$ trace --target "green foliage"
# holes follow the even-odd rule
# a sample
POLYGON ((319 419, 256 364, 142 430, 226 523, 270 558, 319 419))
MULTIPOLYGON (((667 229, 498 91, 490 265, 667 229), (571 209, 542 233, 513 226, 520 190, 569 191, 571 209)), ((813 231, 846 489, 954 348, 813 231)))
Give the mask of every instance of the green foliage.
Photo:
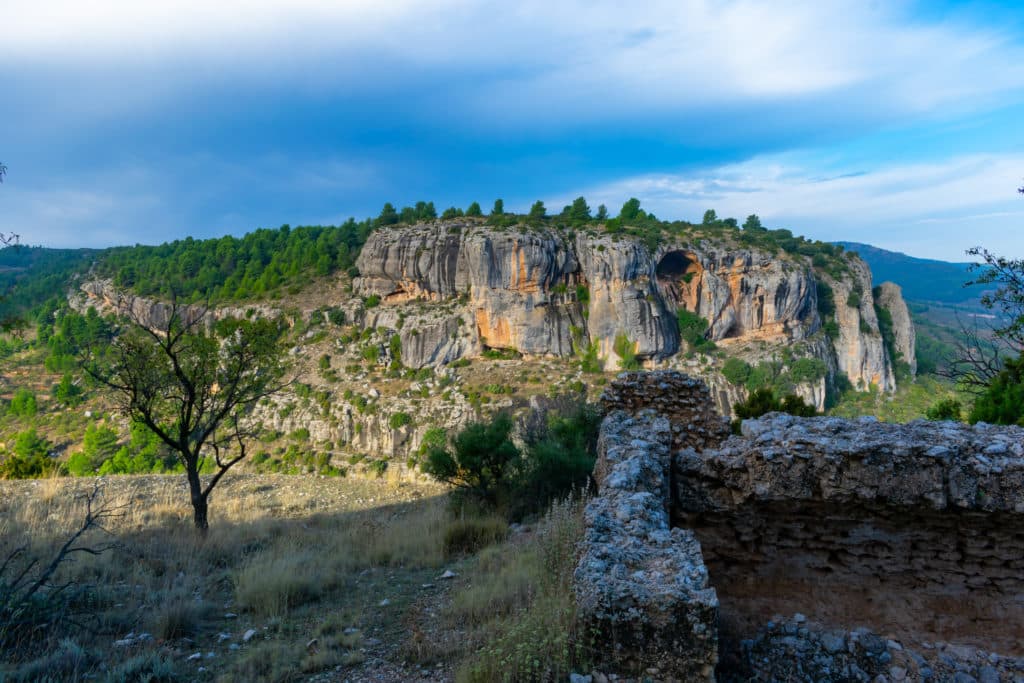
POLYGON ((750 377, 753 368, 746 362, 741 359, 734 357, 730 357, 724 363, 721 369, 721 373, 727 381, 736 386, 740 386, 746 384, 750 377))
MULTIPOLYGON (((193 302, 216 302, 255 299, 306 284, 311 276, 322 276, 352 267, 359 252, 375 225, 373 221, 358 222, 350 219, 341 226, 282 227, 276 230, 260 229, 239 238, 231 236, 206 240, 184 239, 154 247, 142 246, 115 248, 104 253, 96 266, 99 275, 113 278, 114 284, 142 295, 170 299, 176 295, 178 299, 193 302)), ((378 221, 382 225, 394 224, 398 217, 387 204, 378 221)))
POLYGON ((465 213, 466 216, 471 217, 478 217, 482 216, 482 212, 480 204, 475 201, 470 204, 465 213))
POLYGON ((390 202, 384 203, 384 205, 377 219, 378 224, 382 226, 388 226, 397 224, 401 218, 394 206, 390 202))
POLYGON ((767 230, 763 227, 759 218, 756 214, 751 214, 746 219, 742 227, 742 230, 754 232, 762 232, 767 230))
POLYGON ((53 395, 56 402, 67 407, 73 407, 79 405, 83 400, 84 391, 81 386, 74 381, 70 373, 65 373, 59 383, 53 387, 53 395))
POLYGON ((48 476, 57 472, 58 468, 56 461, 49 456, 52 444, 36 432, 35 427, 17 434, 12 452, 6 455, 0 463, 0 479, 14 479, 37 478, 48 476))
POLYGON ((641 203, 639 199, 635 198, 631 198, 623 204, 618 217, 623 224, 645 219, 646 215, 641 208, 641 203))
POLYGON ((19 388, 15 392, 8 407, 8 414, 25 419, 34 417, 38 411, 37 401, 34 393, 28 389, 24 388, 19 388))
POLYGON ((788 367, 789 380, 797 384, 808 383, 812 383, 822 379, 827 375, 827 366, 825 362, 818 358, 806 357, 794 360, 788 367))
POLYGON ((463 210, 459 208, 453 206, 445 209, 441 216, 441 220, 447 220, 462 217, 464 214, 463 210))
POLYGON ((836 310, 834 292, 827 282, 820 279, 816 280, 817 307, 826 335, 833 339, 837 339, 839 335, 839 328, 835 318, 836 314, 836 310))
POLYGON ((500 413, 489 422, 470 424, 454 437, 451 449, 435 447, 429 448, 421 465, 423 471, 434 478, 457 487, 459 491, 487 505, 494 506, 505 503, 509 486, 520 466, 521 454, 511 439, 512 420, 506 413, 500 413))
POLYGON ((715 343, 706 337, 709 330, 708 321, 693 312, 680 308, 677 312, 677 320, 680 336, 693 350, 711 351, 716 348, 715 343))
POLYGON ((412 418, 407 412, 395 412, 390 415, 388 424, 391 430, 396 430, 412 423, 412 418))
POLYGON ((852 289, 848 295, 846 302, 846 305, 851 308, 859 308, 861 304, 862 293, 856 289, 852 289))
POLYGON ((495 200, 493 207, 490 214, 492 216, 502 216, 505 214, 504 207, 503 199, 500 198, 495 200))
POLYGON ((960 421, 962 414, 962 407, 961 402, 953 398, 947 398, 938 401, 927 410, 925 415, 928 420, 939 421, 960 421))
POLYGON ((969 416, 970 423, 984 422, 995 424, 1024 426, 1024 355, 1014 360, 1007 360, 1004 369, 993 379, 985 390, 976 400, 969 416))
POLYGON ((748 397, 746 401, 740 402, 732 407, 739 420, 758 417, 771 412, 782 412, 803 417, 810 417, 815 415, 816 411, 814 407, 805 403, 800 397, 794 394, 788 394, 779 399, 771 388, 765 387, 753 391, 748 397))
POLYGON ((629 338, 625 333, 620 333, 615 338, 613 345, 613 350, 619 358, 619 368, 628 371, 641 369, 641 364, 636 355, 635 350, 636 345, 629 338))
POLYGON ((712 225, 718 222, 718 218, 715 210, 711 209, 705 210, 702 220, 702 225, 712 225))
POLYGON ((364 299, 363 303, 366 309, 371 309, 376 307, 380 304, 381 300, 380 296, 376 294, 372 294, 364 299))
POLYGON ((596 456, 596 443, 601 417, 600 413, 592 406, 584 405, 572 413, 564 416, 554 413, 549 413, 546 431, 533 436, 527 446, 526 453, 515 483, 510 514, 514 520, 543 511, 554 501, 565 497, 574 491, 581 492, 588 488, 596 456))
POLYGON ((573 225, 582 225, 587 223, 591 217, 591 211, 584 197, 580 196, 575 199, 570 207, 568 218, 573 225))
POLYGON ((534 224, 538 224, 543 221, 547 213, 543 202, 539 200, 532 205, 528 215, 528 221, 534 224))

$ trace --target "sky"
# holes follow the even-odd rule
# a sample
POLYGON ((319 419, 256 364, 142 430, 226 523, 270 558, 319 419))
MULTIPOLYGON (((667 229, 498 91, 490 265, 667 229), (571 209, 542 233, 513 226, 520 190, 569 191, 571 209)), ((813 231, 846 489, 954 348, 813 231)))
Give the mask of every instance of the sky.
POLYGON ((0 160, 9 170, 0 191, 0 232, 17 232, 25 243, 65 247, 152 244, 187 236, 210 237, 281 225, 330 224, 377 214, 385 201, 400 206, 431 199, 440 209, 503 198, 507 209, 524 211, 539 198, 554 212, 580 194, 614 213, 631 196, 660 218, 699 221, 706 208, 741 220, 755 212, 765 225, 822 240, 850 240, 929 258, 966 261, 964 250, 977 244, 1010 257, 1024 256, 1024 126, 1024 7, 1021 3, 876 0, 757 1, 463 0, 171 0, 159 3, 112 0, 0 0, 0 160))

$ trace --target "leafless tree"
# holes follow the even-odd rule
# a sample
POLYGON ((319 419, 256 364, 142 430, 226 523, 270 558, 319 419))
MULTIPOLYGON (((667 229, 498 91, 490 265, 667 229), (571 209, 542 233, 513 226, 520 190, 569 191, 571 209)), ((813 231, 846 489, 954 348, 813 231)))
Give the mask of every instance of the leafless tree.
POLYGON ((122 516, 132 503, 114 505, 107 501, 101 503, 102 489, 97 482, 89 492, 81 495, 86 507, 86 514, 81 524, 65 541, 45 565, 40 558, 30 556, 28 544, 20 545, 9 552, 0 566, 0 652, 50 628, 56 619, 66 619, 67 593, 77 585, 74 581, 55 583, 54 579, 60 567, 74 560, 80 554, 99 555, 117 546, 116 542, 112 540, 87 545, 82 540, 92 530, 101 531, 110 539, 113 535, 105 526, 109 520, 122 516))

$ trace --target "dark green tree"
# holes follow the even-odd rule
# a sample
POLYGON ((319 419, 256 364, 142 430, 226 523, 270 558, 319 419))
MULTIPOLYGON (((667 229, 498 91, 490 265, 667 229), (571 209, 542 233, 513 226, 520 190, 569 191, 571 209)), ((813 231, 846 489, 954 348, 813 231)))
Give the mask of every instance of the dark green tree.
POLYGON ((538 200, 532 205, 528 215, 529 220, 534 223, 538 223, 546 217, 547 213, 543 201, 538 200))
POLYGON ((597 212, 595 216, 596 220, 601 221, 606 221, 608 218, 608 212, 607 208, 604 204, 600 204, 598 208, 597 212))
POLYGON ((580 196, 573 200, 569 214, 569 219, 575 224, 583 224, 590 220, 591 216, 591 211, 584 197, 580 196))
POLYGON ((493 207, 490 214, 492 216, 503 216, 505 213, 503 200, 499 198, 495 200, 493 207))
POLYGON ((502 502, 501 497, 520 468, 521 454, 511 439, 512 421, 508 414, 501 413, 488 423, 475 423, 468 426, 454 437, 451 449, 435 445, 427 450, 420 468, 432 477, 456 487, 464 493, 488 505, 495 506, 502 502))
POLYGON ((718 223, 718 218, 716 213, 714 209, 709 209, 705 211, 702 220, 702 225, 712 225, 718 223))
POLYGON ((1024 356, 1007 360, 1003 369, 992 380, 984 391, 978 396, 968 418, 971 423, 984 422, 995 424, 1024 426, 1024 356))
POLYGON ((625 202, 620 211, 619 218, 623 223, 627 223, 633 221, 644 218, 645 216, 641 208, 640 200, 636 198, 631 198, 625 202))
POLYGON ((759 218, 756 214, 751 214, 746 219, 742 227, 746 231, 750 231, 754 232, 759 231, 763 231, 767 230, 763 227, 759 218))
POLYGON ((466 210, 465 215, 471 217, 478 217, 482 216, 482 211, 479 203, 475 201, 470 204, 466 210))
POLYGON ((378 218, 378 223, 383 226, 395 225, 399 222, 400 217, 394 206, 389 202, 384 204, 381 212, 378 218))

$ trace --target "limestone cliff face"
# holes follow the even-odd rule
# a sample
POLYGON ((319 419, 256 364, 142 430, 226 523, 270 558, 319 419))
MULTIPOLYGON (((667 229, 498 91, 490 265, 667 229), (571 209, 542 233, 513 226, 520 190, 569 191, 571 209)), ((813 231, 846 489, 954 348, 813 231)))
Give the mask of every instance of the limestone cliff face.
POLYGON ((878 293, 876 302, 880 308, 887 309, 892 318, 895 350, 901 356, 900 360, 909 364, 911 376, 916 376, 917 366, 915 351, 916 345, 916 333, 911 319, 909 310, 902 296, 901 288, 893 282, 883 282, 877 287, 878 293))
MULTIPOLYGON (((683 351, 676 316, 683 308, 709 321, 709 337, 725 348, 776 348, 796 344, 828 365, 828 379, 798 387, 798 393, 822 409, 828 382, 840 371, 856 386, 891 391, 896 387, 892 359, 887 357, 874 306, 870 269, 857 256, 847 256, 848 271, 839 279, 817 274, 803 258, 719 244, 672 242, 660 245, 653 254, 638 238, 583 231, 573 236, 540 229, 491 227, 469 220, 393 228, 373 233, 360 255, 355 289, 360 295, 379 295, 386 306, 416 300, 457 302, 455 312, 468 325, 462 342, 452 323, 424 325, 416 342, 402 333, 404 363, 437 364, 485 347, 513 348, 527 355, 569 356, 584 343, 595 343, 607 369, 618 368, 616 341, 625 337, 638 359, 656 367, 683 351), (838 333, 833 340, 825 336, 818 310, 818 277, 823 277, 834 293, 838 333)), ((898 291, 885 290, 885 308, 895 311, 902 353, 912 359, 911 327, 898 291)), ((716 386, 715 394, 724 398, 728 391, 716 386)))
POLYGON ((858 258, 851 258, 848 262, 852 273, 839 280, 824 276, 834 294, 836 320, 839 330, 838 337, 833 341, 838 369, 845 374, 856 388, 864 390, 874 386, 883 391, 893 391, 897 387, 892 363, 886 354, 875 311, 872 290, 871 272, 867 264, 858 258))

